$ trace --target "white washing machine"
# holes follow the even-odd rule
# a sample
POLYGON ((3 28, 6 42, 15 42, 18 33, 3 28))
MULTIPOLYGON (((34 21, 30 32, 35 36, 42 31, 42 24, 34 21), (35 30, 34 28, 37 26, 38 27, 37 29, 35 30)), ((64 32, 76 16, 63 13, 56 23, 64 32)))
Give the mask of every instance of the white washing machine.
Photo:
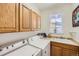
POLYGON ((29 44, 33 45, 41 49, 42 49, 42 56, 50 56, 50 41, 48 40, 42 39, 41 40, 39 36, 35 36, 30 38, 29 39, 29 44))
POLYGON ((6 47, 2 48, 0 48, 0 56, 41 56, 41 49, 38 48, 31 45, 29 45, 27 44, 27 40, 23 40, 17 43, 13 44, 12 44, 6 47))

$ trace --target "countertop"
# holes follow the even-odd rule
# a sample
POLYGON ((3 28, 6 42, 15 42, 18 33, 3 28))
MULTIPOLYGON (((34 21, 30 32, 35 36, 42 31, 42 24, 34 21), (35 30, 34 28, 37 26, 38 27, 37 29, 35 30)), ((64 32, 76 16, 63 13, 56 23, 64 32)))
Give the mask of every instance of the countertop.
POLYGON ((72 39, 71 40, 67 39, 55 38, 43 38, 44 40, 48 40, 53 42, 57 42, 67 44, 78 46, 79 46, 79 43, 72 39))
POLYGON ((60 35, 56 34, 48 34, 48 37, 51 38, 63 38, 68 39, 72 39, 72 36, 68 34, 58 34, 60 35))

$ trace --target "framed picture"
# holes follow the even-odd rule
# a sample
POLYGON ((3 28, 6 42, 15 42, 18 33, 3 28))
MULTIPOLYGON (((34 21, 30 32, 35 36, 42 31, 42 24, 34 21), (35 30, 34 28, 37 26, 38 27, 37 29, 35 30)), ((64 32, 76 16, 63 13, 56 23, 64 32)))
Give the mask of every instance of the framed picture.
POLYGON ((79 25, 79 6, 77 6, 77 8, 73 11, 72 16, 72 23, 73 27, 78 27, 79 25))

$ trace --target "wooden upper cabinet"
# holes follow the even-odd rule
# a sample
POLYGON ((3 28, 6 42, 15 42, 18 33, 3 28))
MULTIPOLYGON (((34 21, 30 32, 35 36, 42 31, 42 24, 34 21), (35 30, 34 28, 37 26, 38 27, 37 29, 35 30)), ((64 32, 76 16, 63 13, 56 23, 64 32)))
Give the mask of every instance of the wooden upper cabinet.
POLYGON ((38 14, 37 19, 37 29, 40 30, 41 28, 41 18, 38 14))
POLYGON ((31 10, 24 6, 25 5, 20 5, 20 31, 30 31, 31 29, 31 10))
POLYGON ((25 6, 21 4, 15 3, 0 3, 0 33, 1 33, 5 32, 3 33, 8 32, 19 32, 17 31, 21 32, 25 32, 33 30, 38 30, 36 29, 40 28, 40 17, 34 12, 25 6))
POLYGON ((10 3, 12 4, 8 3, 0 3, 0 32, 14 32, 18 31, 18 5, 20 4, 10 3))
POLYGON ((37 14, 36 13, 32 11, 32 30, 37 30, 37 14))

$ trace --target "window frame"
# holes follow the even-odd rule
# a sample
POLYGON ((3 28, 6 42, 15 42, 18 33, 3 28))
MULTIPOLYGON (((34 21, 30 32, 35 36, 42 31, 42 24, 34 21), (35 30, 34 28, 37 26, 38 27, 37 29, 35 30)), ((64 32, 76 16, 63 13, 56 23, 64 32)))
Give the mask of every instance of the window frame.
MULTIPOLYGON (((51 17, 49 18, 49 32, 50 30, 53 30, 52 28, 54 28, 54 31, 49 33, 52 33, 52 34, 63 34, 64 33, 64 29, 63 29, 63 19, 61 14, 58 14, 58 15, 61 15, 61 18, 62 18, 61 20, 62 26, 60 27, 59 28, 61 28, 62 30, 61 30, 63 32, 57 33, 57 29, 56 28, 58 28, 58 27, 56 27, 57 25, 56 25, 56 22, 58 23, 55 19, 56 22, 52 24, 55 24, 55 27, 52 27, 52 26, 50 27, 50 24, 51 23, 50 20, 52 20, 53 17, 51 17)), ((51 16, 54 16, 57 15, 57 14, 51 16)))

